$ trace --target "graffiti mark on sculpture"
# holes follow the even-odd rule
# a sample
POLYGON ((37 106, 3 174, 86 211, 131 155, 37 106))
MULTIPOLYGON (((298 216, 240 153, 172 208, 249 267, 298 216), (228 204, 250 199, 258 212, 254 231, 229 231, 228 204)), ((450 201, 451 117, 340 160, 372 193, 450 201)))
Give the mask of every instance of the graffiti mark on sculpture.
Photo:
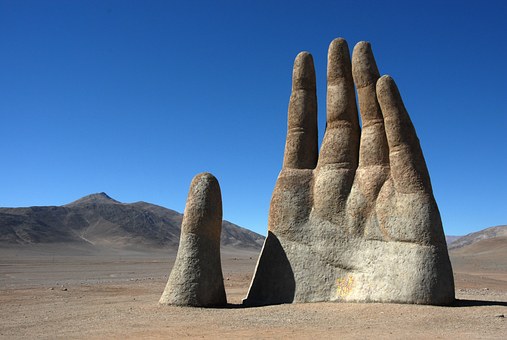
POLYGON ((354 278, 350 275, 344 278, 338 278, 336 281, 337 291, 337 295, 342 298, 343 298, 350 294, 353 288, 354 282, 354 278))

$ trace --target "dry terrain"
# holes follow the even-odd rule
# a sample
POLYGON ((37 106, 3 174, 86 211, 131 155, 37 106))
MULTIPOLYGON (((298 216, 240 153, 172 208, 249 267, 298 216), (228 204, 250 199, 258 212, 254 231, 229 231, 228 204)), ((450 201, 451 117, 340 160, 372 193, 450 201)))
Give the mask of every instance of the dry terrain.
POLYGON ((0 338, 178 338, 182 337, 259 338, 343 338, 483 338, 507 338, 507 239, 494 238, 452 251, 458 300, 455 306, 447 307, 389 304, 318 303, 282 305, 242 309, 239 305, 246 293, 255 265, 257 252, 230 248, 223 248, 222 258, 226 288, 230 305, 225 308, 207 309, 158 306, 157 302, 163 290, 175 253, 166 250, 141 251, 53 244, 49 245, 0 246, 0 338))

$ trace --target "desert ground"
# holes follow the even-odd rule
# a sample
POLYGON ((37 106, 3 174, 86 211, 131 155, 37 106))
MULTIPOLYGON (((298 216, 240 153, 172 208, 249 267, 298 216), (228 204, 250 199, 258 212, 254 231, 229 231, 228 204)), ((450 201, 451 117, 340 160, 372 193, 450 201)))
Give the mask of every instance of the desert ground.
POLYGON ((229 303, 228 307, 207 309, 157 305, 166 281, 176 253, 165 250, 94 248, 81 248, 70 245, 52 245, 15 246, 0 246, 0 338, 10 339, 23 338, 98 338, 271 338, 499 338, 507 339, 507 254, 504 250, 488 253, 489 244, 470 251, 459 249, 451 253, 455 277, 457 303, 450 307, 367 303, 325 303, 291 304, 249 308, 242 308, 240 304, 247 291, 259 252, 251 250, 222 249, 223 272, 229 303))

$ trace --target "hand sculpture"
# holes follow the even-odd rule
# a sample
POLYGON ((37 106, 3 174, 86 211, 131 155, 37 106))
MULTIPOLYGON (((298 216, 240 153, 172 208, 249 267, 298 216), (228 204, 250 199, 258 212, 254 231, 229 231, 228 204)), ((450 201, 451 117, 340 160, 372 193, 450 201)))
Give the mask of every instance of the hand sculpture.
POLYGON ((283 166, 274 189, 269 213, 268 234, 245 303, 253 305, 294 302, 333 301, 393 302, 427 304, 450 304, 454 299, 454 282, 438 208, 433 195, 429 175, 416 133, 393 79, 388 76, 380 77, 369 43, 361 42, 355 46, 351 63, 348 46, 344 39, 336 39, 330 44, 328 56, 327 85, 327 125, 319 155, 318 152, 316 83, 312 56, 306 52, 300 53, 295 60, 288 114, 288 128, 283 166), (362 126, 360 132, 355 97, 354 82, 357 90, 362 126))

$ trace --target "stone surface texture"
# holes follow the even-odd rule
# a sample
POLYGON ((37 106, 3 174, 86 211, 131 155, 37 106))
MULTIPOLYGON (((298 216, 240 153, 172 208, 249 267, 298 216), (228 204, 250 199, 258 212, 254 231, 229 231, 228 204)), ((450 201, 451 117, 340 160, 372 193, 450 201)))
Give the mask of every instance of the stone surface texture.
POLYGON ((220 238, 222 222, 222 208, 221 193, 218 181, 214 176, 208 173, 203 173, 195 176, 191 184, 186 204, 181 230, 180 242, 176 259, 164 291, 158 303, 164 304, 201 307, 218 306, 227 304, 222 274, 220 254, 220 238))
POLYGON ((309 53, 303 52, 296 57, 288 113, 288 129, 283 166, 275 186, 270 207, 267 237, 247 296, 243 302, 248 305, 262 305, 280 303, 330 301, 385 302, 446 305, 454 302, 454 281, 438 208, 434 198, 427 168, 415 130, 393 79, 388 76, 380 77, 370 44, 362 41, 355 46, 351 59, 346 41, 340 38, 334 40, 329 47, 327 78, 327 125, 319 155, 317 149, 317 101, 313 59, 309 53), (356 104, 355 89, 357 93, 362 125, 360 130, 356 104))

